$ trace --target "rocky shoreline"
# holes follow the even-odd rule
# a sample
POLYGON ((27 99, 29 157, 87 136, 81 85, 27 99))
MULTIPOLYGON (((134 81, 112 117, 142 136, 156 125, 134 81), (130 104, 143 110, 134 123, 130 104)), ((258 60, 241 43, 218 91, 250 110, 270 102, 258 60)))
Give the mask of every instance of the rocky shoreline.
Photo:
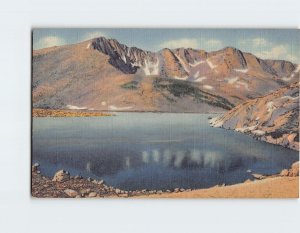
POLYGON ((278 145, 298 151, 299 151, 299 89, 300 85, 298 81, 285 87, 283 87, 267 95, 254 99, 249 100, 235 107, 229 111, 221 115, 209 120, 211 127, 217 127, 235 131, 253 136, 255 139, 278 145))
MULTIPOLYGON (((202 189, 198 189, 194 190, 190 189, 177 188, 173 190, 168 190, 164 191, 160 190, 145 190, 147 189, 130 191, 123 190, 108 185, 102 180, 95 180, 90 178, 86 179, 80 176, 71 176, 69 172, 62 170, 57 171, 52 179, 49 178, 42 175, 39 169, 40 165, 36 163, 32 167, 32 188, 31 192, 33 197, 40 198, 105 198, 103 197, 111 198, 150 197, 158 197, 163 196, 172 197, 172 195, 176 198, 178 194, 184 195, 190 192, 202 191, 202 189)), ((259 174, 253 174, 254 181, 249 179, 244 182, 244 184, 253 183, 264 180, 268 180, 272 178, 283 177, 290 177, 298 179, 299 173, 299 162, 295 162, 290 169, 283 169, 280 174, 270 176, 266 176, 259 174)), ((219 185, 204 190, 216 189, 220 189, 224 188, 225 184, 219 185)), ((210 198, 214 196, 206 196, 210 198)), ((231 186, 225 186, 230 188, 231 186)), ((262 192, 262 198, 264 195, 262 192)))
MULTIPOLYGON (((253 139, 280 146, 294 150, 299 151, 299 142, 295 142, 294 139, 297 135, 294 133, 288 134, 284 134, 280 137, 276 138, 274 138, 270 135, 260 135, 250 130, 240 130, 238 127, 237 129, 233 129, 234 131, 251 136, 253 139)), ((233 130, 229 128, 226 128, 218 123, 220 117, 214 117, 216 118, 209 119, 210 126, 213 127, 222 128, 228 130, 233 130)))
POLYGON ((55 109, 47 109, 35 108, 33 109, 32 110, 32 117, 89 117, 108 116, 113 116, 113 114, 107 113, 99 112, 92 110, 75 110, 55 109))
POLYGON ((164 191, 160 190, 146 190, 148 189, 127 191, 107 185, 104 180, 97 180, 90 178, 84 178, 80 176, 71 176, 69 172, 64 170, 60 170, 56 172, 53 178, 51 179, 42 175, 39 169, 40 165, 37 163, 32 166, 32 188, 31 192, 33 197, 44 198, 77 198, 110 197, 124 197, 122 198, 139 196, 176 192, 174 193, 183 192, 188 192, 193 190, 191 189, 176 188, 173 190, 168 190, 164 191))

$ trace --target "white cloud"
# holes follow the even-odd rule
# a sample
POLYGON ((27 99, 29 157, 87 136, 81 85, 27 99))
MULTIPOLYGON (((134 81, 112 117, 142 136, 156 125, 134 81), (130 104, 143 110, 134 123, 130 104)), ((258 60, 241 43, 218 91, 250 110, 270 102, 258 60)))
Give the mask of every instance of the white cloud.
POLYGON ((285 44, 277 44, 271 41, 261 38, 256 38, 246 39, 238 41, 238 43, 241 47, 241 49, 245 51, 249 51, 255 55, 263 59, 273 59, 286 60, 294 62, 297 62, 299 59, 293 52, 289 45, 285 44))
POLYGON ((269 43, 266 39, 258 37, 256 38, 246 39, 238 41, 238 44, 245 46, 245 45, 253 47, 262 46, 267 46, 269 43))
POLYGON ((159 47, 162 48, 168 48, 172 49, 184 47, 182 48, 198 48, 199 44, 198 40, 197 39, 185 38, 180 38, 182 39, 177 39, 165 41, 166 42, 161 43, 159 47))
POLYGON ((41 38, 36 44, 34 47, 35 47, 35 49, 43 48, 47 48, 50 47, 63 45, 65 44, 65 40, 63 38, 56 36, 48 36, 41 38))
POLYGON ((262 58, 275 59, 284 59, 292 61, 295 61, 297 57, 290 53, 290 52, 287 45, 278 45, 276 46, 269 48, 271 49, 263 50, 258 50, 255 54, 260 57, 262 58))
POLYGON ((206 47, 216 48, 220 48, 223 47, 223 42, 219 40, 215 39, 211 39, 206 41, 205 42, 206 47))
POLYGON ((177 48, 185 48, 202 49, 210 51, 220 49, 224 46, 222 41, 217 39, 212 39, 202 38, 196 39, 198 38, 181 38, 177 39, 165 41, 158 45, 159 49, 166 48, 174 49, 177 48))
POLYGON ((100 31, 93 31, 91 32, 85 33, 82 38, 82 41, 93 39, 95 38, 104 36, 105 38, 106 34, 100 31))

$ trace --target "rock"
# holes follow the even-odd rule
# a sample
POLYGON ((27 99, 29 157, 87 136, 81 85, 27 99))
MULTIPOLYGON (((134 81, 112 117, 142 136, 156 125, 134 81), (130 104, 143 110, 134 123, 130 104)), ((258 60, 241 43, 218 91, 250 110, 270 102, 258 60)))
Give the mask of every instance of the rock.
POLYGON ((36 163, 32 165, 32 172, 36 172, 37 171, 39 166, 41 166, 37 163, 36 163))
POLYGON ((261 174, 257 174, 255 173, 251 175, 253 176, 253 177, 257 179, 264 179, 265 177, 265 176, 261 174))
POLYGON ((93 181, 93 179, 89 177, 88 178, 87 180, 91 182, 93 181))
POLYGON ((192 189, 186 189, 186 192, 188 192, 192 191, 192 189))
POLYGON ((73 178, 76 179, 82 179, 82 176, 77 175, 73 178))
POLYGON ((253 181, 250 179, 248 179, 243 182, 245 183, 249 183, 253 181))
POLYGON ((98 196, 97 195, 97 193, 95 192, 90 192, 88 196, 90 198, 98 196))
POLYGON ((60 170, 56 172, 52 180, 53 181, 58 182, 62 182, 66 181, 70 179, 70 175, 67 171, 61 170, 60 170))
POLYGON ((89 189, 84 189, 80 190, 80 193, 83 195, 89 194, 91 191, 91 189, 87 188, 89 189))
POLYGON ((180 189, 179 188, 175 188, 174 191, 175 193, 179 192, 180 189))
POLYGON ((180 188, 180 192, 184 192, 186 190, 184 188, 180 188))
POLYGON ((158 190, 157 193, 158 194, 162 194, 164 192, 162 190, 158 190))
POLYGON ((101 181, 98 181, 99 186, 100 185, 104 184, 104 180, 99 180, 101 181))
POLYGON ((64 189, 64 193, 66 193, 69 197, 76 198, 74 197, 78 196, 78 192, 74 190, 70 189, 66 189, 65 191, 64 189))
POLYGON ((125 194, 120 194, 119 197, 128 197, 128 194, 124 193, 125 194))
POLYGON ((289 174, 289 170, 287 169, 285 169, 280 172, 280 176, 288 176, 289 174))
POLYGON ((42 173, 38 170, 38 171, 35 172, 38 174, 42 173))
POLYGON ((115 192, 116 194, 120 194, 121 192, 121 190, 117 188, 116 187, 115 192))
POLYGON ((289 171, 289 176, 294 177, 299 176, 299 161, 294 163, 293 163, 290 170, 289 171))

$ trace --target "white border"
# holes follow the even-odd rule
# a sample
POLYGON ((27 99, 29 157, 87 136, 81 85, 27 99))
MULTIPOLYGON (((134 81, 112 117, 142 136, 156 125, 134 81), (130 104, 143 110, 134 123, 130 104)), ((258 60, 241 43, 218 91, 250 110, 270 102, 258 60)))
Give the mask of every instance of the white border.
POLYGON ((32 233, 39 232, 47 233, 62 232, 166 232, 250 232, 297 232, 300 215, 299 200, 139 200, 35 200, 30 198, 30 66, 31 62, 30 57, 30 35, 32 27, 191 27, 222 27, 297 28, 300 24, 300 1, 284 0, 265 1, 253 0, 249 1, 233 0, 208 0, 204 1, 194 0, 177 1, 171 0, 149 0, 145 1, 137 0, 124 1, 120 0, 109 1, 85 0, 31 0, 25 1, 9 0, 1 2, 0 14, 1 34, 0 38, 1 96, 0 100, 1 112, 1 129, 0 176, 0 232, 32 233))

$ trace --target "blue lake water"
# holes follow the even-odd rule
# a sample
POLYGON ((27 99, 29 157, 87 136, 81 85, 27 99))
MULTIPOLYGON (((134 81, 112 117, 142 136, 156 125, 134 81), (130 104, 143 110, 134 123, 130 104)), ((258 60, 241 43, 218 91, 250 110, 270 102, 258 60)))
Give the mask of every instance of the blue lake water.
POLYGON ((232 184, 242 182, 252 177, 251 173, 272 174, 280 172, 283 168, 288 168, 292 163, 298 160, 298 152, 278 146, 255 140, 249 136, 233 131, 210 127, 207 118, 213 114, 133 113, 117 113, 116 116, 106 117, 58 118, 33 118, 32 148, 32 161, 40 163, 42 173, 51 178, 57 170, 62 169, 70 171, 71 175, 80 175, 104 180, 109 185, 127 190, 146 189, 160 189, 164 190, 178 187, 187 188, 205 188, 220 184, 232 184))

